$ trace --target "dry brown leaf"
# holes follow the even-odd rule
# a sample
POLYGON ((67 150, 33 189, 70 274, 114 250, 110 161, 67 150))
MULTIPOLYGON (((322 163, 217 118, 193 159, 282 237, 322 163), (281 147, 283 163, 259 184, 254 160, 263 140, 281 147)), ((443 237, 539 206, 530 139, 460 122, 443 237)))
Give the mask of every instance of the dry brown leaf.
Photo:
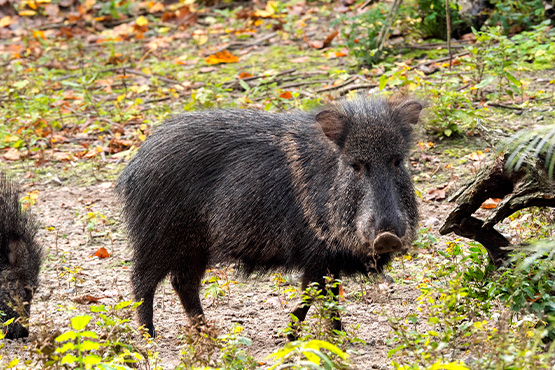
POLYGON ((10 148, 4 153, 3 157, 4 159, 14 161, 20 160, 23 156, 20 152, 20 151, 14 148, 10 148))
POLYGON ((308 61, 309 59, 309 57, 308 56, 305 56, 301 57, 293 59, 290 60, 291 63, 304 63, 308 61))
POLYGON ((55 152, 53 153, 53 157, 55 160, 62 161, 69 161, 71 160, 71 156, 67 153, 63 152, 55 152))
POLYGON ((426 200, 432 200, 437 201, 444 200, 446 197, 446 189, 443 187, 442 187, 430 190, 426 196, 426 200))

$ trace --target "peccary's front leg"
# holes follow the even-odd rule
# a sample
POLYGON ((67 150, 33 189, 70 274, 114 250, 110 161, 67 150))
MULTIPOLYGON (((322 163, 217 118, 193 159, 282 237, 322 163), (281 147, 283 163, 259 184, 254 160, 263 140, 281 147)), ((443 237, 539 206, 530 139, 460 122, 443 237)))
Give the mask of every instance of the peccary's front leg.
MULTIPOLYGON (((312 272, 305 271, 303 274, 301 291, 304 293, 310 284, 315 282, 318 284, 317 289, 325 289, 325 281, 324 276, 327 273, 315 274, 312 272)), ((291 313, 293 315, 298 319, 298 323, 304 321, 313 301, 304 299, 291 313)), ((339 312, 335 311, 333 315, 331 325, 333 330, 342 330, 342 325, 339 312)), ((339 296, 339 285, 334 285, 331 289, 335 299, 338 300, 339 296)), ((292 341, 297 339, 296 334, 288 334, 288 340, 292 341)), ((327 275, 331 276, 335 279, 339 279, 339 273, 329 273, 328 271, 327 275)), ((295 331, 299 329, 298 327, 294 327, 295 331)))

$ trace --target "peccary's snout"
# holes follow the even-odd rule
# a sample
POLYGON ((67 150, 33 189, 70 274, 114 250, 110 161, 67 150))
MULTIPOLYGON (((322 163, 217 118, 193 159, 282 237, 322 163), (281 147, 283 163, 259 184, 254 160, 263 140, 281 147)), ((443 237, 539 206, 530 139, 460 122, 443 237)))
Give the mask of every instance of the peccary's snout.
POLYGON ((388 231, 384 231, 377 235, 374 241, 373 246, 375 253, 382 254, 390 252, 397 252, 402 250, 403 246, 400 238, 394 234, 388 231))

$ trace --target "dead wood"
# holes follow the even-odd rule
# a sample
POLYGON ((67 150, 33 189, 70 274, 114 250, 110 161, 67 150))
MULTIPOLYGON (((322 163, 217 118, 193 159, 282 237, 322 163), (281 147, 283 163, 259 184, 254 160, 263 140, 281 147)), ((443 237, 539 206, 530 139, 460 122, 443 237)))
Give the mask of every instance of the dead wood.
POLYGON ((456 207, 451 211, 446 220, 440 229, 442 235, 452 232, 460 236, 475 240, 481 243, 488 252, 489 256, 496 266, 501 266, 506 260, 513 247, 509 240, 496 230, 494 226, 518 210, 534 206, 543 207, 555 207, 555 182, 549 178, 542 161, 537 159, 527 161, 528 165, 517 171, 507 170, 506 165, 507 156, 500 156, 490 165, 483 170, 471 181, 459 189, 450 200, 457 203, 456 207), (498 198, 502 199, 486 220, 481 220, 473 215, 488 198, 498 198))

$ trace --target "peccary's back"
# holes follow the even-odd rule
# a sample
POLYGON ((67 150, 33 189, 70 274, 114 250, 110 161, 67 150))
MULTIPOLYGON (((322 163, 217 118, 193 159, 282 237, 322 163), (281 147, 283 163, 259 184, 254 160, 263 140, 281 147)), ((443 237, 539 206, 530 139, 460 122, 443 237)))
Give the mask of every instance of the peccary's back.
MULTIPOLYGON (((327 221, 329 193, 337 170, 336 151, 318 130, 312 114, 299 112, 283 114, 275 114, 243 110, 215 110, 177 116, 164 123, 145 143, 121 175, 117 188, 124 202, 124 215, 127 219, 130 237, 136 253, 147 253, 154 259, 159 258, 168 261, 177 253, 195 256, 206 253, 211 262, 238 261, 248 270, 267 269, 278 266, 294 269, 324 262, 329 256, 322 248, 327 221)), ((343 258, 343 263, 353 262, 343 258)))

